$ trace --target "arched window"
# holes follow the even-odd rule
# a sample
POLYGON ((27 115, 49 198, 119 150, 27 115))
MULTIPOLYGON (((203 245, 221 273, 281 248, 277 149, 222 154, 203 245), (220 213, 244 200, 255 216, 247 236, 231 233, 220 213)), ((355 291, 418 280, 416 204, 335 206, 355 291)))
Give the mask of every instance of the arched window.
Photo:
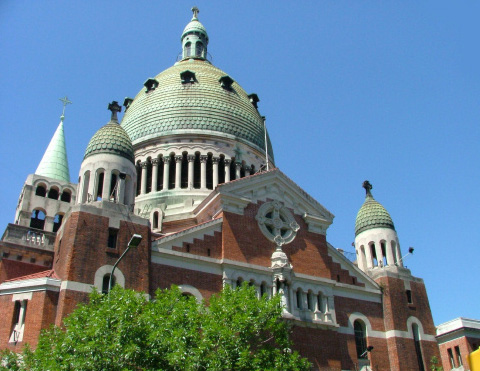
POLYGON ((240 169, 240 178, 242 178, 246 176, 246 173, 245 166, 242 162, 242 165, 240 169))
POLYGON ((97 201, 102 199, 103 193, 104 176, 104 172, 103 171, 97 174, 97 182, 96 195, 95 200, 97 201))
POLYGON ((54 220, 53 228, 53 232, 57 232, 60 227, 62 223, 63 217, 65 215, 60 214, 56 214, 54 220))
POLYGON ((137 185, 136 194, 137 196, 140 195, 141 191, 141 184, 142 172, 142 168, 140 164, 140 160, 138 160, 136 165, 137 177, 137 185))
POLYGON ((46 215, 45 214, 42 210, 36 209, 32 211, 30 226, 32 228, 39 229, 43 230, 44 228, 46 215))
POLYGON ((236 162, 235 158, 232 158, 230 165, 230 179, 231 181, 236 179, 236 162))
POLYGON ((317 311, 322 312, 324 312, 323 295, 320 291, 317 295, 317 311))
POLYGON ((371 254, 373 262, 373 267, 378 266, 378 262, 376 252, 375 243, 374 245, 373 243, 369 245, 369 247, 371 250, 371 254))
POLYGON ((415 343, 415 347, 418 365, 420 371, 425 371, 423 360, 422 352, 420 342, 420 335, 419 328, 417 324, 413 323, 412 325, 412 329, 413 337, 415 343))
POLYGON ((218 172, 218 184, 222 184, 225 183, 225 159, 224 155, 220 155, 220 157, 218 167, 219 171, 218 172))
POLYGON ((44 184, 39 184, 36 189, 36 190, 35 194, 39 196, 44 197, 46 196, 46 188, 44 184))
POLYGON ((213 189, 213 164, 212 155, 210 152, 207 157, 206 170, 206 183, 207 189, 213 189))
POLYGON ((67 189, 63 191, 60 198, 61 201, 69 203, 71 200, 71 194, 70 190, 67 190, 67 189))
POLYGON ((159 214, 157 210, 155 213, 154 211, 153 218, 153 224, 152 222, 153 226, 153 229, 158 229, 159 214))
POLYGON ((157 190, 162 190, 163 188, 163 180, 164 168, 163 157, 158 158, 159 162, 157 169, 157 190))
POLYGON ((386 248, 385 241, 381 241, 380 244, 381 244, 382 256, 382 262, 383 266, 387 266, 388 265, 386 252, 386 248))
POLYGON ((185 45, 185 57, 187 57, 191 56, 191 42, 187 42, 185 45))
POLYGON ((267 294, 267 286, 265 282, 262 282, 260 286, 260 296, 262 296, 266 294, 267 294))
MULTIPOLYGON (((110 280, 110 274, 106 274, 103 276, 102 285, 102 293, 107 295, 110 290, 109 286, 110 280)), ((112 281, 112 288, 114 287, 116 283, 115 276, 113 276, 112 281)))
POLYGON ((354 323, 355 345, 356 343, 357 359, 366 358, 367 354, 367 350, 366 333, 365 325, 362 321, 358 320, 355 320, 354 323))
POLYGON ((314 308, 315 304, 313 298, 312 292, 310 291, 308 291, 307 296, 307 300, 308 310, 313 311, 314 311, 314 308))
POLYGON ((195 189, 199 189, 201 185, 201 178, 200 180, 201 172, 200 157, 200 153, 198 152, 195 153, 194 168, 194 183, 193 185, 195 189))
POLYGON ((59 192, 58 188, 54 187, 51 187, 48 193, 48 195, 47 197, 51 199, 58 200, 59 196, 59 192))
POLYGON ((187 152, 183 152, 182 154, 182 158, 181 177, 181 188, 188 188, 188 163, 187 152))
POLYGON ((169 176, 169 184, 168 189, 174 189, 175 187, 175 181, 176 169, 176 165, 175 154, 172 153, 170 156, 169 176))
POLYGON ((203 52, 204 48, 203 47, 203 43, 199 41, 197 41, 195 51, 196 57, 201 57, 203 56, 203 52))
POLYGON ((243 282, 243 278, 239 277, 236 282, 236 288, 242 287, 241 286, 243 282))
POLYGON ((151 158, 149 158, 151 157, 147 158, 147 163, 146 168, 147 174, 147 178, 146 183, 147 181, 146 188, 146 193, 150 193, 152 189, 152 170, 153 170, 151 158))
POLYGON ((296 300, 297 308, 299 309, 303 309, 303 294, 301 289, 298 289, 296 292, 296 300))

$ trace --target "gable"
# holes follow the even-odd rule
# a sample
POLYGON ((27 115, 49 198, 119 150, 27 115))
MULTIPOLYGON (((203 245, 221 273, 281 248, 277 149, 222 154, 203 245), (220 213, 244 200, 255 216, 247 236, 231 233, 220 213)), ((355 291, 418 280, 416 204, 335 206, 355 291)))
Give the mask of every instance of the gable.
POLYGON ((199 205, 194 211, 198 215, 205 213, 215 215, 222 211, 230 212, 242 215, 246 206, 251 203, 256 203, 276 200, 280 202, 286 207, 292 210, 294 214, 300 215, 308 225, 309 231, 318 233, 325 234, 328 227, 333 221, 334 215, 301 188, 277 168, 268 172, 260 173, 223 184, 219 185, 216 190, 199 205))

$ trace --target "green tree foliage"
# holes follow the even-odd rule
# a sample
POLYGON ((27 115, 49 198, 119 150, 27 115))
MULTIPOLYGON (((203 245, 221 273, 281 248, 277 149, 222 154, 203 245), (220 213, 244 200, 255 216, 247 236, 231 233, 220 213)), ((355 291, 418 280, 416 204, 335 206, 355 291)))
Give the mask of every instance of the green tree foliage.
POLYGON ((35 351, 27 349, 19 356, 6 351, 0 356, 6 367, 13 370, 194 370, 307 370, 311 367, 306 359, 291 351, 288 324, 280 318, 282 311, 278 297, 257 299, 254 288, 245 285, 234 290, 227 286, 222 293, 211 297, 209 306, 198 302, 194 297, 182 295, 178 288, 157 291, 155 300, 150 301, 136 292, 115 287, 109 295, 102 295, 96 292, 92 293, 88 304, 79 306, 64 322, 64 329, 53 328, 43 333, 35 351))

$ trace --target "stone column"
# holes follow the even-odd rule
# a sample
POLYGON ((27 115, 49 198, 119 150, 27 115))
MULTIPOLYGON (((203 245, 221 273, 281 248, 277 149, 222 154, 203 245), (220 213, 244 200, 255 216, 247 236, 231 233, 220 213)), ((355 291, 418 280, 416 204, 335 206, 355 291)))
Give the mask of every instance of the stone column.
POLYGON ((194 187, 194 166, 195 156, 193 155, 189 155, 187 156, 188 164, 188 189, 193 189, 194 187))
POLYGON ((218 183, 218 173, 219 169, 218 168, 219 158, 212 158, 213 176, 213 189, 215 189, 217 187, 218 183))
POLYGON ((181 156, 176 156, 175 159, 176 163, 175 178, 175 189, 180 189, 181 187, 181 177, 182 163, 183 157, 181 156))
POLYGON ((207 156, 200 156, 201 168, 201 184, 200 188, 202 189, 206 189, 206 170, 207 156))
POLYGON ((391 246, 386 242, 384 242, 384 244, 385 248, 387 265, 394 265, 393 252, 391 246))
POLYGON ((240 171, 242 166, 243 165, 239 162, 237 162, 235 163, 236 171, 236 179, 240 179, 241 177, 240 171))
POLYGON ((120 178, 120 175, 117 179, 118 183, 117 196, 118 194, 118 200, 117 202, 121 204, 126 204, 125 199, 125 180, 120 178))
POLYGON ((109 171, 105 170, 104 174, 104 178, 102 194, 102 198, 103 200, 110 201, 110 191, 111 175, 111 171, 109 171))
POLYGON ((151 186, 152 192, 157 192, 158 190, 157 186, 158 180, 158 169, 159 159, 157 158, 153 159, 152 160, 152 188, 151 186))
POLYGON ((377 257, 377 262, 379 267, 383 267, 383 253, 382 251, 380 242, 376 242, 375 244, 375 248, 377 257))
POLYGON ((169 164, 171 159, 168 155, 168 157, 164 157, 164 164, 163 183, 163 189, 164 191, 168 190, 169 178, 169 164))
POLYGON ((146 194, 147 184, 147 163, 146 161, 141 163, 142 172, 141 179, 141 195, 146 194))
POLYGON ((396 244, 395 242, 395 247, 392 248, 395 248, 397 257, 397 264, 402 267, 404 266, 403 264, 403 260, 401 260, 402 257, 399 245, 397 240, 396 244))
POLYGON ((225 168, 225 183, 229 182, 230 180, 230 166, 231 160, 227 159, 224 160, 225 168))

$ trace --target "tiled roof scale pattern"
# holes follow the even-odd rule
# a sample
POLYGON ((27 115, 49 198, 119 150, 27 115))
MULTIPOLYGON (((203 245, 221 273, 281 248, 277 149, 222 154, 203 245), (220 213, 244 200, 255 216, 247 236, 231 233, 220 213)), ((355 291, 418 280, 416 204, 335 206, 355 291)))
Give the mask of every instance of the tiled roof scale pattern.
POLYGON ((109 153, 121 156, 129 160, 134 164, 134 155, 132 143, 128 135, 122 127, 117 122, 111 121, 100 129, 99 129, 91 139, 87 147, 85 154, 84 159, 94 154, 101 153, 109 153))
MULTIPOLYGON (((206 61, 202 60, 189 59, 178 63, 156 76, 158 87, 147 92, 144 88, 139 92, 125 114, 121 124, 135 144, 150 139, 164 136, 188 134, 201 135, 215 135, 245 141, 263 151, 265 147, 265 140, 263 119, 250 100, 247 94, 237 83, 233 82, 230 89, 223 88, 219 80, 227 74, 206 61), (181 73, 187 70, 195 74, 195 81, 186 83, 181 80, 181 73)), ((273 151, 267 134, 268 149, 269 155, 273 157, 273 151)))

